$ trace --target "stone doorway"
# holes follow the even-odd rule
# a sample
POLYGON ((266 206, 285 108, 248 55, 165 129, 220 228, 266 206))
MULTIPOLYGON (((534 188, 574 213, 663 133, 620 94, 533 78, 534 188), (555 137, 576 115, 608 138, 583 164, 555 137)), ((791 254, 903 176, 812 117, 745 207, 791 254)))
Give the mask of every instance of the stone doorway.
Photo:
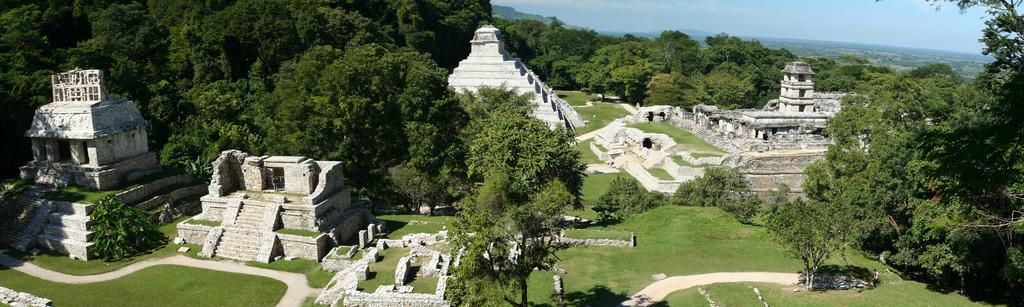
POLYGON ((653 147, 653 141, 649 138, 644 138, 642 142, 642 147, 648 149, 652 149, 653 147))
POLYGON ((267 172, 269 176, 268 188, 274 191, 279 191, 283 190, 285 186, 285 182, 284 169, 281 167, 268 167, 267 172))

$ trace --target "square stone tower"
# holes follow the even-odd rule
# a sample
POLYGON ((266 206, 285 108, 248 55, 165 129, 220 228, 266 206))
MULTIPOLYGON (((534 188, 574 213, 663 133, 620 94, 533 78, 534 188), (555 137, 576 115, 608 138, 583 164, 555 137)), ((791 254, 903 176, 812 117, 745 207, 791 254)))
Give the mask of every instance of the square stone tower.
POLYGON ((110 99, 105 92, 102 71, 76 69, 51 76, 54 101, 36 110, 30 129, 24 134, 32 140, 33 161, 20 168, 20 178, 38 183, 56 186, 76 185, 95 190, 103 190, 117 187, 128 181, 160 171, 156 155, 149 152, 146 128, 147 122, 141 115, 132 101, 110 99))
POLYGON ((791 62, 783 69, 784 77, 781 83, 781 94, 779 100, 779 111, 784 112, 814 112, 814 84, 812 78, 815 73, 807 63, 801 62, 791 62))

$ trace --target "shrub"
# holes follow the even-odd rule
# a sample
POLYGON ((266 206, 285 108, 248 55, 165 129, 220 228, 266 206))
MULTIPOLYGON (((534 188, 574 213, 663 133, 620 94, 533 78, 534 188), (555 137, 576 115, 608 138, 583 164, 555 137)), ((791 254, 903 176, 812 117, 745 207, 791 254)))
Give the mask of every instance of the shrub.
POLYGON ((747 183, 739 172, 733 169, 717 166, 712 166, 705 169, 705 174, 701 177, 682 184, 677 190, 673 198, 673 204, 684 206, 718 207, 729 213, 742 223, 749 224, 761 212, 762 202, 751 194, 747 183))
POLYGON ((634 214, 641 213, 656 207, 664 203, 663 197, 659 194, 650 192, 644 189, 632 178, 620 176, 614 179, 611 183, 609 190, 599 198, 593 209, 597 213, 601 221, 606 221, 618 219, 625 219, 634 214))
POLYGON ((92 218, 95 223, 93 227, 94 232, 95 250, 97 256, 109 261, 133 257, 158 246, 164 242, 165 238, 159 233, 146 212, 117 200, 111 195, 100 200, 91 213, 92 218))

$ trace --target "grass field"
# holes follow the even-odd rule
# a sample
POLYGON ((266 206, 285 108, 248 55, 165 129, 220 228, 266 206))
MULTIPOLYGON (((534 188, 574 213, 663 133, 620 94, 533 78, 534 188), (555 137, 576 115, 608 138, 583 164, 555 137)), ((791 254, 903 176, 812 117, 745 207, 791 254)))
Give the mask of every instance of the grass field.
POLYGON ((576 143, 576 147, 580 154, 580 158, 578 162, 588 164, 602 164, 606 162, 600 160, 596 154, 591 150, 590 145, 593 141, 592 139, 576 143))
POLYGON ((630 113, 617 104, 609 103, 595 103, 591 106, 584 106, 575 108, 580 115, 589 123, 584 127, 580 127, 576 129, 576 135, 581 135, 601 128, 607 125, 616 119, 629 115, 630 113))
POLYGON ((646 170, 656 178, 660 180, 675 180, 675 178, 668 173, 669 172, 664 169, 660 168, 651 168, 646 170))
POLYGON ((565 100, 572 106, 579 106, 586 105, 586 103, 595 97, 591 95, 580 91, 573 91, 555 90, 559 97, 565 100))
MULTIPOLYGON (((797 307, 808 306, 915 306, 988 306, 984 304, 972 302, 963 296, 929 291, 923 284, 905 281, 884 282, 878 289, 860 290, 813 292, 804 291, 798 287, 759 283, 727 283, 704 286, 705 289, 720 306, 756 306, 760 304, 750 286, 758 288, 766 302, 773 306, 793 306, 797 307)), ((692 303, 698 300, 707 304, 702 296, 693 288, 671 294, 665 300, 669 306, 696 306, 692 303)))
POLYGON ((658 122, 654 123, 642 123, 629 125, 629 127, 633 127, 649 133, 659 133, 667 135, 677 142, 678 146, 692 154, 697 154, 701 153, 718 156, 725 155, 724 151, 706 142, 699 137, 686 130, 665 122, 658 122))
POLYGON ((95 204, 101 199, 109 195, 115 195, 123 190, 99 191, 93 191, 77 186, 67 186, 69 187, 59 188, 46 192, 43 197, 50 200, 84 203, 95 204))
POLYGON ((252 261, 246 263, 245 265, 275 270, 302 274, 306 275, 307 282, 311 287, 318 288, 322 288, 326 286, 334 275, 334 272, 323 271, 320 263, 311 260, 303 259, 286 260, 282 259, 269 263, 263 263, 252 261))
POLYGON ((30 293, 53 300, 55 306, 214 306, 275 306, 288 287, 280 281, 264 277, 215 271, 181 266, 161 265, 141 270, 118 279, 105 282, 72 285, 49 282, 6 268, 0 268, 0 286, 30 293))
POLYGON ((630 233, 622 231, 587 229, 568 229, 564 232, 566 237, 577 239, 604 239, 621 240, 626 241, 630 240, 630 233))
MULTIPOLYGON (((665 206, 632 217, 617 225, 587 228, 599 230, 631 231, 636 234, 637 247, 632 249, 608 247, 575 247, 559 252, 559 266, 568 272, 562 276, 569 305, 614 306, 652 282, 651 275, 661 273, 671 276, 721 272, 765 271, 776 272, 798 272, 801 268, 799 261, 787 255, 781 246, 774 242, 763 227, 740 224, 718 208, 665 206)), ((894 274, 887 273, 882 276, 883 285, 879 289, 857 293, 853 291, 840 291, 792 293, 778 286, 762 288, 771 306, 841 306, 848 301, 854 307, 858 302, 868 306, 934 306, 961 305, 968 302, 964 297, 928 291, 921 283, 898 280, 894 274), (889 298, 899 295, 905 296, 893 301, 889 298)), ((539 271, 530 276, 530 300, 539 304, 552 304, 552 273, 539 271)), ((668 299, 669 306, 696 306, 707 305, 694 289, 672 294, 668 299)), ((851 264, 884 272, 883 265, 850 251, 848 257, 851 264)), ((743 298, 749 289, 744 287, 713 295, 729 299, 735 295, 737 302, 721 306, 751 306, 743 298)), ((839 259, 833 259, 832 263, 844 263, 839 259)))
POLYGON ((436 233, 446 227, 451 217, 449 216, 431 216, 412 214, 391 214, 387 215, 378 215, 377 218, 385 222, 388 231, 387 238, 392 239, 401 239, 402 236, 414 233, 436 233))
POLYGON ((375 291, 380 285, 390 285, 395 283, 395 274, 398 262, 400 258, 408 255, 410 250, 407 248, 399 248, 398 247, 385 249, 379 252, 378 257, 382 257, 380 261, 370 264, 370 273, 366 280, 358 282, 358 287, 360 291, 371 293, 375 291))

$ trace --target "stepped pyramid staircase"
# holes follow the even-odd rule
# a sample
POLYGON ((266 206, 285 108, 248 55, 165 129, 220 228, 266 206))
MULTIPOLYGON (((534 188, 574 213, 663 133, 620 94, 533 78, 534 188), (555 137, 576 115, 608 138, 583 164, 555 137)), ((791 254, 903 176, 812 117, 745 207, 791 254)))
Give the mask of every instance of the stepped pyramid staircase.
POLYGON ((89 250, 95 244, 91 241, 93 233, 90 229, 93 224, 90 215, 93 205, 64 202, 51 202, 54 207, 53 212, 47 215, 47 224, 43 225, 43 231, 36 238, 39 245, 51 250, 66 254, 73 258, 87 260, 91 258, 89 250))
POLYGON ((47 220, 47 216, 52 209, 51 204, 42 199, 42 195, 49 189, 44 187, 32 187, 25 192, 9 199, 6 203, 0 204, 0 242, 23 251, 33 243, 35 235, 47 220))
POLYGON ((272 240, 273 233, 272 229, 268 229, 264 222, 268 212, 264 206, 254 205, 246 205, 239 201, 239 209, 236 216, 226 216, 223 225, 223 232, 216 247, 214 255, 219 257, 244 261, 258 261, 262 250, 268 238, 272 240))

